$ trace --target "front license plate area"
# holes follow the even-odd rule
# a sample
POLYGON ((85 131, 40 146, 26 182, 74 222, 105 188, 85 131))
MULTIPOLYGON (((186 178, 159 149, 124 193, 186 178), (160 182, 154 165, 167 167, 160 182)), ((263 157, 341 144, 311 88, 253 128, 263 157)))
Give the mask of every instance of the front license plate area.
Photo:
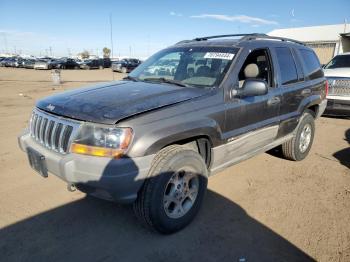
POLYGON ((46 164, 45 159, 45 157, 38 152, 31 148, 27 148, 27 153, 29 162, 31 167, 42 176, 44 177, 48 177, 48 173, 46 164))

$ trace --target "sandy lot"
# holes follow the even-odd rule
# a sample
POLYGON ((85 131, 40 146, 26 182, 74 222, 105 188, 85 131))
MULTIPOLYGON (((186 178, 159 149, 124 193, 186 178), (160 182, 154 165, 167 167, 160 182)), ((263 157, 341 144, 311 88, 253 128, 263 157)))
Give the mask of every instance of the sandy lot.
MULTIPOLYGON (((301 162, 292 162, 280 158, 277 152, 265 153, 228 169, 209 180, 209 189, 202 209, 195 221, 183 231, 169 236, 164 236, 152 233, 140 226, 133 214, 131 208, 87 197, 81 192, 67 192, 65 183, 52 175, 45 180, 29 168, 26 156, 17 146, 17 136, 27 124, 31 110, 37 99, 48 95, 95 82, 113 80, 110 69, 86 71, 65 70, 62 75, 64 82, 62 86, 54 90, 50 80, 50 71, 39 71, 20 69, 0 68, 0 177, 0 261, 210 261, 350 261, 350 119, 324 118, 317 120, 317 131, 313 147, 307 159, 301 162)), ((114 73, 115 79, 122 78, 121 74, 114 73)))

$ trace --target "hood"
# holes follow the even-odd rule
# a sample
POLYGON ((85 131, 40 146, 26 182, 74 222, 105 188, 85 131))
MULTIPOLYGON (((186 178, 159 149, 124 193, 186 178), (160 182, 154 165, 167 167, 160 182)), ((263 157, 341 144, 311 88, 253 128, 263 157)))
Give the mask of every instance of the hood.
POLYGON ((123 119, 134 115, 174 104, 195 98, 203 95, 209 92, 209 90, 197 88, 180 87, 175 85, 165 84, 125 81, 114 82, 101 84, 90 87, 77 89, 48 97, 37 102, 37 107, 45 111, 55 114, 79 120, 107 124, 114 124, 123 119))
POLYGON ((345 67, 343 68, 329 69, 325 69, 324 72, 325 76, 328 77, 349 77, 350 79, 350 69, 349 67, 345 68, 345 67))

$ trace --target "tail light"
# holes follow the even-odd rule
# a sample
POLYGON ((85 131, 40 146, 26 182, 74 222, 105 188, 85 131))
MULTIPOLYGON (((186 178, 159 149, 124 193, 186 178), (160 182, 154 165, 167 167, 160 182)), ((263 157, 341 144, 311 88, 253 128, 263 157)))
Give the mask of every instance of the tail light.
POLYGON ((325 82, 325 86, 326 96, 328 96, 329 90, 329 84, 327 79, 325 82))

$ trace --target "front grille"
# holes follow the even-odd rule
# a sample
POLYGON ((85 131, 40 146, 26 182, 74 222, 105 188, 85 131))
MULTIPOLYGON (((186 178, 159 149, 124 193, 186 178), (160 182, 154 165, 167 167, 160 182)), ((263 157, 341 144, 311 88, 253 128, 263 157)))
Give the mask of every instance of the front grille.
POLYGON ((329 95, 344 96, 350 96, 350 79, 344 79, 340 78, 338 79, 329 79, 329 95))
POLYGON ((53 150, 62 154, 68 153, 70 144, 74 133, 77 129, 79 127, 79 123, 49 114, 43 112, 38 110, 34 110, 30 122, 30 133, 33 139, 47 148, 53 150))

